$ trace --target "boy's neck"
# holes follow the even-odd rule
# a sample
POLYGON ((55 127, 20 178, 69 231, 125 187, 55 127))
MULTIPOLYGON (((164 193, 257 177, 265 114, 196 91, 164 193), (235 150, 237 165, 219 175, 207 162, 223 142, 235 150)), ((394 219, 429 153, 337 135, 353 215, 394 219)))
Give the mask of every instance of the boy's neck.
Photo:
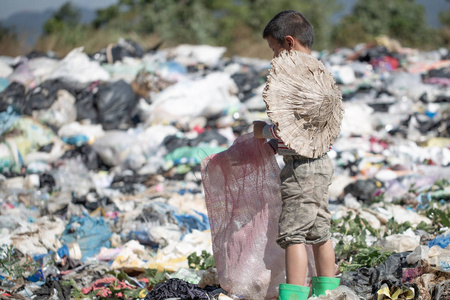
POLYGON ((299 51, 307 54, 311 54, 311 50, 307 47, 304 46, 296 40, 295 41, 293 46, 293 50, 299 51))

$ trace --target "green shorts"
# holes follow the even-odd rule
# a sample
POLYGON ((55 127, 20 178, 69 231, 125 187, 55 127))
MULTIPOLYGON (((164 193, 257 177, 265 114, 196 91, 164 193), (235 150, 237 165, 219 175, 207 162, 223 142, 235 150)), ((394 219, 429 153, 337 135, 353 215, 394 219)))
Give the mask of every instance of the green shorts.
POLYGON ((331 159, 326 155, 317 159, 310 159, 300 156, 294 156, 286 155, 284 158, 285 165, 280 174, 281 184, 282 209, 279 221, 279 235, 276 242, 284 249, 293 244, 319 244, 327 241, 331 238, 330 229, 331 215, 328 209, 328 190, 333 174, 333 167, 331 159))

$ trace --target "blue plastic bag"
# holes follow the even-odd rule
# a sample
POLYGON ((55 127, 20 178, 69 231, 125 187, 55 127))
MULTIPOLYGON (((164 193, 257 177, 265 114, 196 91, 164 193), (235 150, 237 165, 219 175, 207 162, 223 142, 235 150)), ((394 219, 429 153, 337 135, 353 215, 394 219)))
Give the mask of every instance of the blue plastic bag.
POLYGON ((109 238, 111 237, 112 233, 107 222, 102 218, 92 218, 86 212, 82 217, 77 216, 73 216, 64 231, 61 240, 63 243, 68 244, 75 242, 79 245, 82 255, 82 261, 86 261, 88 258, 92 257, 100 251, 101 247, 109 248, 111 244, 109 238))
POLYGON ((438 236, 432 240, 430 242, 429 240, 428 246, 431 248, 433 246, 437 245, 444 249, 450 244, 450 235, 444 235, 446 236, 441 235, 443 236, 438 236))

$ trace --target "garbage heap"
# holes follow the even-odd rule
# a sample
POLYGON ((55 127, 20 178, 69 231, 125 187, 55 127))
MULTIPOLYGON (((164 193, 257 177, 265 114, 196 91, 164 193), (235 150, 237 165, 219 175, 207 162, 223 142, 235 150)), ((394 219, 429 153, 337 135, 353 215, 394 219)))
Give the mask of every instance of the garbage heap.
MULTIPOLYGON (((0 299, 192 299, 231 298, 252 299, 251 295, 241 295, 221 289, 213 256, 211 235, 200 170, 202 159, 229 148, 237 138, 251 131, 252 120, 267 120, 262 94, 271 61, 244 57, 224 58, 225 48, 205 45, 180 45, 173 48, 145 51, 136 43, 123 39, 90 56, 77 47, 63 58, 35 52, 19 57, 0 57, 0 284, 0 299)), ((330 210, 333 214, 332 227, 340 287, 322 299, 336 299, 344 295, 350 299, 447 299, 450 295, 450 181, 450 87, 450 57, 446 48, 427 52, 403 47, 395 41, 382 36, 375 45, 362 44, 354 47, 313 53, 333 74, 342 92, 345 110, 341 135, 329 153, 336 171, 330 190, 330 210)))

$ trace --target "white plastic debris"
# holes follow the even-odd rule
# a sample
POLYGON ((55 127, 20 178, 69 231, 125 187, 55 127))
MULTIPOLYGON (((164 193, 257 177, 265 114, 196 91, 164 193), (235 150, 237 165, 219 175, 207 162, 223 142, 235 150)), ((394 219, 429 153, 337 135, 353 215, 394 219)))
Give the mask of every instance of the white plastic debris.
POLYGON ((220 59, 226 51, 226 47, 216 47, 208 45, 194 45, 182 44, 173 49, 168 50, 176 55, 174 60, 187 65, 199 63, 204 64, 209 67, 213 67, 217 65, 220 59))
POLYGON ((101 67, 99 63, 95 61, 91 61, 87 55, 83 51, 83 47, 73 49, 63 60, 61 60, 58 64, 54 70, 46 79, 59 79, 70 82, 81 83, 87 83, 95 81, 108 81, 110 77, 109 73, 101 67))

